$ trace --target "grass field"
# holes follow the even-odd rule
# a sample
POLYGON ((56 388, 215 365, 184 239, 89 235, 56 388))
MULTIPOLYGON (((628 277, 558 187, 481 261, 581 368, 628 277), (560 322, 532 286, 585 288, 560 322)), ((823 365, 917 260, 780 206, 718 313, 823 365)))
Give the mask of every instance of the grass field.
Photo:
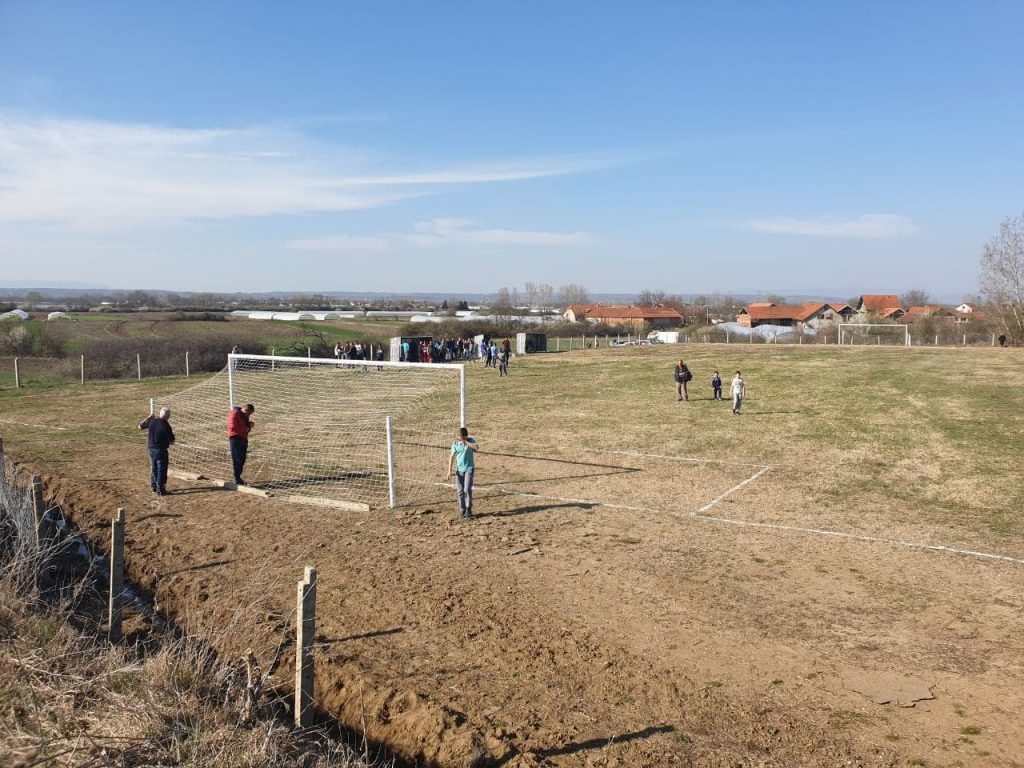
POLYGON ((525 760, 524 765, 852 765, 1023 766, 1024 544, 1024 414, 1024 357, 1019 350, 797 347, 706 345, 579 351, 514 360, 507 380, 474 364, 469 373, 469 423, 481 440, 475 522, 457 524, 450 490, 413 507, 362 514, 310 509, 178 483, 179 493, 158 501, 147 496, 144 447, 134 426, 149 399, 183 389, 182 379, 167 379, 0 393, 0 428, 8 454, 45 469, 54 491, 100 539, 113 505, 130 507, 134 580, 158 594, 162 604, 200 624, 257 593, 250 632, 240 627, 238 641, 272 655, 273 630, 288 613, 302 562, 320 567, 321 704, 406 755, 466 765, 466 738, 487 754, 525 760), (717 368, 726 382, 740 368, 748 384, 743 415, 711 399, 710 375, 717 368), (404 695, 459 716, 436 716, 419 731, 393 709, 404 695), (676 402, 671 365, 681 354, 695 374, 689 403, 676 402))

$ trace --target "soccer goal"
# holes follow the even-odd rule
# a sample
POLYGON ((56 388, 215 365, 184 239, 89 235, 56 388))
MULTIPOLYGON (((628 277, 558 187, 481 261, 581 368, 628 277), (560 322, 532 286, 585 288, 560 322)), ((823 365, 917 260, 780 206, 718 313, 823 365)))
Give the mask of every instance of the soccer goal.
POLYGON ((295 500, 356 509, 366 509, 414 502, 429 489, 435 492, 439 477, 443 477, 448 451, 458 426, 465 424, 466 402, 465 368, 461 365, 230 354, 226 368, 201 384, 153 403, 157 407, 169 406, 177 439, 171 461, 175 468, 215 480, 232 477, 226 425, 230 408, 252 402, 255 408, 244 475, 253 488, 295 500))
POLYGON ((904 324, 856 323, 840 323, 838 327, 838 344, 871 344, 880 345, 884 344, 910 346, 910 337, 909 326, 904 324))

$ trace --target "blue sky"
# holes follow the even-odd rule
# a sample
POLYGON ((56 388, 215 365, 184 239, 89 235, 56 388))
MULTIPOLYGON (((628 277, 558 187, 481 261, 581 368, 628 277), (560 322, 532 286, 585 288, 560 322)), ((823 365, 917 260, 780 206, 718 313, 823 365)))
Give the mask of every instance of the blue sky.
POLYGON ((583 283, 596 293, 658 288, 684 293, 711 291, 851 294, 923 288, 956 299, 975 290, 977 254, 1003 218, 1024 210, 1024 58, 1019 55, 1024 3, 723 3, 649 2, 81 3, 0 0, 0 282, 41 280, 180 290, 275 290, 486 291, 526 281, 583 283))

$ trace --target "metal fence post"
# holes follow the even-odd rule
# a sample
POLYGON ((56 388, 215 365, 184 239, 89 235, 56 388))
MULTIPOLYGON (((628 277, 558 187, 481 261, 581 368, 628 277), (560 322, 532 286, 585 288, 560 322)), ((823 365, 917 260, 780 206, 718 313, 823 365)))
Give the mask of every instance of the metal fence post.
POLYGON ((15 388, 21 388, 20 378, 19 367, 19 362, 18 357, 14 357, 14 376, 15 388))

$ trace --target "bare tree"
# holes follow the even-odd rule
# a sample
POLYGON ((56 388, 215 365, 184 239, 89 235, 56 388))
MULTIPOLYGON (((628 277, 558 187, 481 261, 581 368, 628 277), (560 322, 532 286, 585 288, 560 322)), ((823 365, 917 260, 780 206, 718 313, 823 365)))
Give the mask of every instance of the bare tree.
POLYGON ((546 283, 542 283, 537 286, 537 300, 538 306, 545 308, 552 308, 555 304, 555 293, 552 285, 546 283))
POLYGON ((639 292, 637 298, 636 305, 642 307, 656 307, 662 305, 666 299, 666 294, 664 290, 644 289, 639 292))
POLYGON ((502 287, 497 293, 496 297, 490 308, 494 316, 499 317, 507 317, 513 313, 514 307, 512 292, 508 287, 502 287))
POLYGON ((1024 212, 1022 214, 1002 221, 998 235, 985 244, 980 259, 980 293, 991 313, 995 316, 1002 331, 1015 343, 1024 342, 1024 212))
POLYGON ((519 307, 520 303, 520 298, 518 289, 513 285, 510 290, 509 299, 510 297, 511 306, 515 308, 519 307))
POLYGON ((930 298, 928 292, 923 289, 911 289, 904 293, 900 298, 901 306, 905 308, 916 306, 925 306, 929 304, 930 298))
POLYGON ((524 285, 524 297, 527 304, 530 308, 534 308, 538 306, 539 288, 538 284, 531 282, 526 282, 524 285))
POLYGON ((583 285, 577 284, 565 284, 559 287, 559 304, 564 307, 580 304, 585 304, 589 303, 590 299, 588 291, 583 285))
POLYGON ((778 294, 770 294, 765 297, 761 301, 778 305, 787 305, 787 299, 785 296, 778 294))

